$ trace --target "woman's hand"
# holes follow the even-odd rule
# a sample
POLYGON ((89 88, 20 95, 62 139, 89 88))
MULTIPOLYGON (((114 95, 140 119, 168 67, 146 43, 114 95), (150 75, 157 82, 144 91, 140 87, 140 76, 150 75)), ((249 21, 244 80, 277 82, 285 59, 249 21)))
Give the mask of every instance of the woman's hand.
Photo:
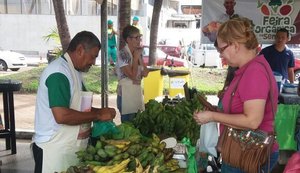
POLYGON ((134 50, 133 55, 134 60, 138 61, 142 56, 143 50, 143 48, 138 48, 134 50))
POLYGON ((196 122, 196 123, 200 125, 205 124, 209 122, 213 121, 212 113, 214 112, 208 111, 198 111, 194 112, 194 113, 193 117, 196 122))

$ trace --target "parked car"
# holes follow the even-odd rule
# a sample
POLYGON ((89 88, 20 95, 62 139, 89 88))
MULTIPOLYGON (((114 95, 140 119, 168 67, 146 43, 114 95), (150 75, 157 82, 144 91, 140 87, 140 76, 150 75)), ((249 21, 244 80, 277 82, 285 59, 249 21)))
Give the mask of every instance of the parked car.
POLYGON ((195 43, 195 44, 193 48, 191 60, 194 65, 204 67, 215 67, 222 68, 222 66, 226 65, 226 62, 220 58, 220 56, 213 44, 202 44, 199 42, 195 43))
POLYGON ((0 71, 7 71, 9 69, 13 71, 18 71, 20 68, 27 67, 27 62, 26 58, 23 54, 11 51, 8 51, 0 50, 0 71))
POLYGON ((179 46, 163 45, 158 45, 157 48, 158 48, 168 55, 176 57, 179 57, 177 58, 181 57, 181 47, 179 46))
POLYGON ((157 47, 167 54, 176 57, 182 57, 185 52, 185 50, 183 40, 181 40, 173 38, 167 38, 169 39, 164 39, 160 40, 157 47))
MULTIPOLYGON (((156 49, 157 53, 157 61, 156 65, 161 66, 165 66, 182 67, 189 67, 189 64, 187 60, 178 58, 173 56, 168 55, 161 50, 160 49, 156 49)), ((144 46, 143 53, 143 59, 145 64, 148 65, 149 63, 149 48, 148 46, 144 46)))

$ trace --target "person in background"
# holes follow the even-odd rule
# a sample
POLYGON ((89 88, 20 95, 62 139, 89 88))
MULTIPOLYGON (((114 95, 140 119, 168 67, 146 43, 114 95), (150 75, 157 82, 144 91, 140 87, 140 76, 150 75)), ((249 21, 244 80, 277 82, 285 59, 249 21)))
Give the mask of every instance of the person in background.
POLYGON ((236 18, 238 17, 242 17, 240 16, 239 15, 235 13, 235 9, 234 8, 236 4, 236 1, 234 0, 224 0, 223 6, 225 7, 225 12, 227 13, 225 13, 221 16, 219 20, 220 22, 224 22, 230 19, 236 18))
MULTIPOLYGON (((268 63, 262 55, 257 56, 258 41, 253 31, 253 27, 250 20, 246 18, 235 18, 227 21, 220 26, 217 36, 217 48, 221 58, 225 58, 229 66, 238 68, 234 73, 234 77, 225 91, 222 100, 223 112, 206 111, 194 113, 194 119, 199 125, 211 122, 217 122, 221 124, 221 131, 224 127, 224 125, 235 128, 242 129, 259 129, 271 133, 273 132, 274 116, 273 109, 276 113, 277 107, 278 95, 276 82, 271 69, 268 63), (272 94, 273 99, 269 98, 272 94)), ((278 144, 274 143, 272 150, 272 154, 270 156, 270 168, 272 169, 277 162, 278 156, 278 144)), ((237 172, 244 172, 239 169, 231 166, 223 161, 221 170, 224 172, 228 172, 232 173, 237 172)), ((262 169, 267 173, 268 165, 264 165, 262 169)))
POLYGON ((117 96, 117 106, 120 112, 121 116, 121 122, 130 121, 133 119, 138 110, 144 110, 144 104, 141 83, 142 78, 148 75, 149 71, 143 61, 142 55, 143 49, 141 46, 142 36, 140 33, 139 29, 133 26, 129 25, 123 29, 122 36, 126 43, 125 47, 120 50, 118 56, 116 68, 117 73, 118 77, 117 96))
POLYGON ((188 46, 187 52, 188 60, 189 61, 193 60, 192 59, 193 49, 193 43, 190 43, 188 46))
POLYGON ((117 41, 116 37, 118 34, 113 27, 113 22, 112 20, 108 20, 108 32, 107 30, 108 36, 108 59, 110 63, 110 65, 114 66, 116 62, 117 58, 117 41))
POLYGON ((138 28, 141 35, 143 35, 143 30, 141 26, 140 27, 139 22, 140 18, 138 16, 134 16, 132 20, 132 26, 134 26, 138 28))
POLYGON ((68 167, 79 163, 75 152, 86 147, 91 131, 91 122, 96 120, 103 121, 110 121, 115 117, 116 113, 115 109, 111 108, 95 108, 93 107, 89 110, 81 110, 83 94, 86 89, 82 79, 82 72, 87 72, 92 65, 94 65, 101 46, 99 39, 92 33, 87 31, 83 31, 76 34, 70 43, 66 53, 48 65, 41 75, 36 99, 35 122, 32 148, 35 164, 35 173, 49 173, 66 171, 68 167))
POLYGON ((236 4, 236 1, 234 0, 224 0, 224 1, 223 5, 225 9, 225 13, 220 16, 219 16, 217 20, 212 21, 202 28, 202 33, 203 31, 204 36, 208 37, 208 39, 212 42, 214 42, 216 40, 216 36, 218 29, 222 23, 226 22, 227 20, 235 18, 240 17, 237 13, 236 15, 234 8, 236 4))
POLYGON ((284 28, 280 28, 276 33, 275 39, 275 43, 272 45, 265 48, 261 50, 260 54, 263 54, 270 66, 273 71, 279 73, 283 76, 284 80, 289 80, 290 83, 294 83, 294 72, 295 60, 293 52, 289 49, 286 45, 289 39, 289 31, 284 28))

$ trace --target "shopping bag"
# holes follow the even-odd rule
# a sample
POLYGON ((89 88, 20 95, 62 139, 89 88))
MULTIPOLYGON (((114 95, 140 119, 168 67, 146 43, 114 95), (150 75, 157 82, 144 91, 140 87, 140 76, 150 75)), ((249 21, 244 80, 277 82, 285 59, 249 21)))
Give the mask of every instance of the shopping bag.
POLYGON ((105 134, 113 134, 118 132, 118 128, 117 130, 115 123, 112 121, 95 121, 93 122, 92 133, 92 137, 96 137, 95 138, 105 134))
POLYGON ((215 122, 211 122, 201 125, 200 130, 200 138, 199 151, 202 152, 208 153, 214 156, 215 157, 217 157, 216 144, 217 146, 218 138, 218 130, 217 123, 215 122))
POLYGON ((293 105, 279 104, 277 110, 277 112, 275 118, 275 131, 277 132, 277 136, 276 139, 279 145, 279 149, 282 150, 297 150, 297 143, 295 139, 296 120, 297 120, 298 113, 300 110, 300 106, 297 104, 293 105))
POLYGON ((198 171, 196 160, 195 153, 196 155, 196 147, 192 146, 191 143, 190 139, 186 137, 184 137, 181 142, 182 143, 186 146, 187 150, 188 161, 187 166, 187 173, 197 173, 198 171))

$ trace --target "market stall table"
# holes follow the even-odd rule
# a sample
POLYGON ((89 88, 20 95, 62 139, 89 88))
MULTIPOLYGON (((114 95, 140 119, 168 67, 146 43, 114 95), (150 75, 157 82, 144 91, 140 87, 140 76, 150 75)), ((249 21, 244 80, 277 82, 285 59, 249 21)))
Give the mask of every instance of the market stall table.
POLYGON ((5 138, 6 150, 11 150, 11 154, 16 154, 16 142, 15 123, 14 104, 13 92, 15 91, 19 91, 21 87, 22 83, 18 81, 14 80, 0 80, 0 92, 2 93, 3 99, 4 122, 4 129, 0 129, 0 136, 1 138, 5 138))

